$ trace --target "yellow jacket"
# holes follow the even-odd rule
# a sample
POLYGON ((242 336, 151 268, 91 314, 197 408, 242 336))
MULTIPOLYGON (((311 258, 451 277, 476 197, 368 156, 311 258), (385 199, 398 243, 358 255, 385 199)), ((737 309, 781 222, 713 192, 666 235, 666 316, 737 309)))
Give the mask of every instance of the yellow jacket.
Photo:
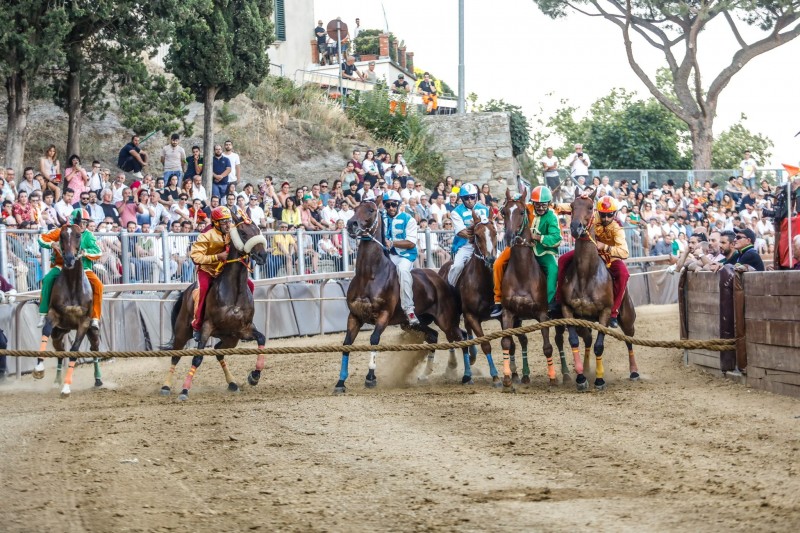
MULTIPOLYGON (((600 254, 608 265, 614 260, 623 260, 629 258, 629 252, 624 231, 617 221, 615 220, 604 227, 601 223, 599 213, 595 212, 593 224, 595 231, 596 241, 611 247, 600 254)), ((555 208, 556 214, 571 214, 571 204, 556 204, 555 208)))
POLYGON ((230 245, 230 235, 224 235, 213 227, 212 228, 200 234, 197 240, 191 247, 190 256, 192 260, 199 268, 214 277, 218 276, 221 271, 222 262, 217 259, 216 255, 223 252, 230 245))

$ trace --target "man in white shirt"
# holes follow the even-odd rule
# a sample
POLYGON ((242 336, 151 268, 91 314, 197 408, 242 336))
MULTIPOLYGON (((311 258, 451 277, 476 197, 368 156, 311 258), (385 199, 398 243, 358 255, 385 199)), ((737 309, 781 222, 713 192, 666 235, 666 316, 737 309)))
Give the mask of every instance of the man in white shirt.
POLYGON ((223 154, 230 161, 231 167, 231 171, 228 177, 228 183, 235 183, 240 179, 241 175, 240 165, 241 163, 239 155, 233 151, 232 141, 226 140, 224 144, 224 149, 223 154))
POLYGON ((169 211, 170 224, 176 221, 190 220, 189 206, 187 205, 188 195, 185 193, 180 193, 178 202, 175 203, 170 206, 169 211))
POLYGON ((741 162, 740 167, 742 171, 742 177, 747 188, 754 191, 756 184, 756 173, 758 169, 755 159, 752 158, 750 150, 746 150, 744 153, 744 160, 741 162))
POLYGON ((123 202, 123 191, 126 187, 125 182, 125 172, 119 172, 116 177, 114 183, 113 181, 111 185, 112 197, 112 202, 114 203, 123 202))
POLYGON ((418 199, 422 192, 415 189, 415 180, 412 178, 408 178, 406 182, 406 188, 401 190, 400 195, 402 199, 408 203, 409 198, 414 197, 418 199))
POLYGON ((321 219, 322 223, 326 225, 332 229, 336 227, 336 222, 340 219, 339 212, 335 208, 335 204, 336 202, 335 198, 328 198, 326 206, 322 209, 321 214, 321 219))
POLYGON ((169 178, 174 175, 178 177, 179 183, 186 170, 186 154, 183 148, 179 144, 180 137, 177 133, 173 133, 170 139, 170 143, 162 148, 160 159, 163 166, 163 176, 165 184, 169 183, 169 178))
POLYGON ((259 227, 265 227, 265 221, 266 217, 264 211, 260 206, 258 202, 258 196, 253 194, 249 196, 249 204, 247 205, 246 212, 254 224, 259 227))
POLYGON ((553 148, 549 147, 546 150, 546 156, 540 160, 546 184, 551 189, 555 189, 560 184, 559 173, 558 174, 559 159, 555 157, 553 148))
POLYGON ((578 177, 583 176, 588 181, 589 174, 588 170, 591 164, 588 154, 584 153, 582 144, 575 144, 575 152, 569 155, 564 162, 564 165, 570 169, 570 176, 577 184, 578 177))
POLYGON ((598 188, 597 196, 598 198, 602 196, 609 195, 615 196, 613 188, 609 182, 610 181, 608 176, 601 176, 601 182, 598 188))
POLYGON ((92 164, 92 168, 89 177, 90 177, 88 186, 90 191, 94 191, 98 196, 103 188, 103 174, 100 162, 96 160, 92 164))
POLYGON ((71 214, 74 209, 73 204, 74 192, 71 188, 67 188, 64 192, 61 199, 55 204, 55 208, 57 213, 65 220, 69 220, 71 214))
POLYGON ((192 192, 192 200, 199 199, 205 204, 209 203, 208 202, 208 198, 206 190, 202 183, 202 175, 195 175, 193 179, 192 192))
POLYGON ((444 218, 447 215, 448 211, 445 205, 445 196, 441 194, 437 196, 434 203, 430 207, 431 216, 435 218, 438 225, 442 226, 441 225, 444 218))

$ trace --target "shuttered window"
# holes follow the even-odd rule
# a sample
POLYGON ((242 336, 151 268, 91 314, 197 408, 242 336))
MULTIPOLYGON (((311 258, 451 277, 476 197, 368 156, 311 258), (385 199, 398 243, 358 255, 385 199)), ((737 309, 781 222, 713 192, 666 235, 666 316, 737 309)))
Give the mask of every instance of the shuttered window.
POLYGON ((285 15, 284 0, 274 0, 275 29, 275 36, 277 41, 286 41, 286 32, 285 15))

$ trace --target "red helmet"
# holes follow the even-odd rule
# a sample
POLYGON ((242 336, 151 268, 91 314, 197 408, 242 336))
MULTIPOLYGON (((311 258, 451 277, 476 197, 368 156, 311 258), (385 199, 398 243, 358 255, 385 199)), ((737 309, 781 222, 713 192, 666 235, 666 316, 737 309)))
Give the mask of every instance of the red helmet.
POLYGON ((212 210, 211 217, 212 221, 216 223, 224 220, 230 220, 232 217, 231 213, 228 207, 224 206, 218 206, 212 210))

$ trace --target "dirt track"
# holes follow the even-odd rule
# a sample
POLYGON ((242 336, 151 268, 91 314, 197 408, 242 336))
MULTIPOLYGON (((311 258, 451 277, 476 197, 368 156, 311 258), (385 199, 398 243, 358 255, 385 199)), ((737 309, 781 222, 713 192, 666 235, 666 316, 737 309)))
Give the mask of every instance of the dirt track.
MULTIPOLYGON (((800 401, 753 391, 684 367, 679 350, 638 349, 642 383, 627 382, 627 358, 623 344, 609 339, 605 356, 609 389, 603 393, 576 394, 573 384, 550 393, 545 388, 543 357, 532 357, 533 385, 509 396, 491 388, 484 377, 468 388, 439 377, 424 385, 386 387, 389 354, 378 359, 379 389, 362 389, 367 355, 353 355, 347 396, 330 395, 338 373, 338 355, 281 356, 270 359, 262 383, 235 396, 224 392, 222 373, 212 357, 200 368, 189 403, 156 395, 167 367, 166 360, 124 360, 104 365, 105 390, 91 391, 91 367, 78 368, 72 399, 62 400, 51 386, 53 371, 40 383, 27 376, 19 383, 0 387, 0 528, 4 531, 168 531, 317 530, 340 531, 397 530, 598 530, 663 531, 684 530, 796 531, 800 524, 800 470, 795 459, 800 451, 800 401)), ((678 338, 676 306, 639 308, 638 336, 654 339, 678 338)), ((242 380, 255 361, 247 356, 231 359, 233 374, 242 380)), ((445 371, 446 353, 439 352, 437 375, 445 371)), ((480 355, 477 372, 487 375, 485 360, 480 355)), ((541 340, 537 333, 530 344, 538 354, 541 340)), ((179 368, 179 384, 188 368, 186 361, 179 368)), ((316 344, 320 339, 297 339, 301 343, 316 344)))

